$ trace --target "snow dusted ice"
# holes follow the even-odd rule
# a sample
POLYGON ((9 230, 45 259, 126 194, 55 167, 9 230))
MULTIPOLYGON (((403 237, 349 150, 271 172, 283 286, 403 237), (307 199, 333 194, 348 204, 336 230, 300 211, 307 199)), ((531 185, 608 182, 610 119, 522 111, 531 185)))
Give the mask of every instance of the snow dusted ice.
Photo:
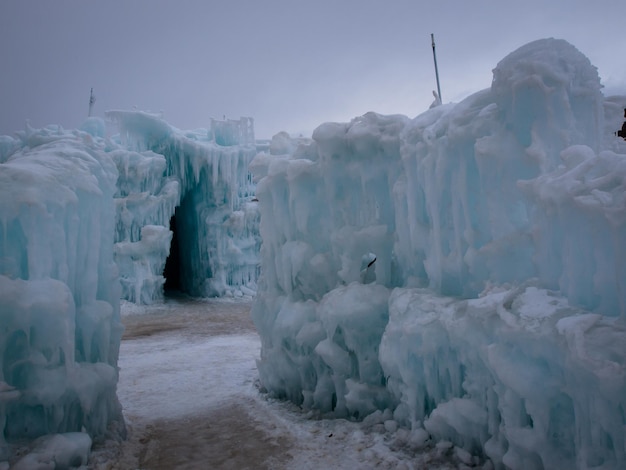
POLYGON ((458 103, 438 106, 413 119, 369 113, 348 123, 325 123, 315 130, 312 141, 281 157, 261 154, 250 165, 256 176, 261 222, 263 275, 252 316, 263 341, 258 367, 262 382, 274 395, 340 417, 360 418, 391 409, 394 424, 447 441, 471 454, 489 458, 497 468, 622 468, 626 462, 626 144, 613 133, 621 127, 625 98, 604 98, 596 69, 575 47, 562 40, 549 39, 532 42, 504 58, 495 68, 492 86, 458 103), (374 272, 375 283, 365 284, 364 259, 374 272))
MULTIPOLYGON (((492 86, 458 103, 436 106, 415 118, 369 113, 348 123, 322 123, 309 140, 277 134, 266 153, 257 154, 250 120, 214 122, 210 130, 180 131, 153 114, 112 110, 107 116, 120 133, 110 137, 103 121, 92 117, 81 130, 67 131, 55 126, 0 137, 0 326, 0 465, 11 457, 11 443, 49 434, 21 465, 81 465, 91 442, 125 434, 116 389, 121 336, 120 297, 138 303, 156 303, 163 299, 164 272, 177 233, 181 288, 194 296, 249 296, 257 287, 259 237, 262 274, 252 316, 261 338, 260 381, 270 394, 327 417, 354 420, 400 437, 416 451, 431 439, 466 465, 513 469, 566 468, 618 469, 626 464, 626 143, 613 134, 622 124, 626 97, 603 97, 597 71, 583 54, 565 41, 550 39, 530 43, 504 58, 495 68, 492 86)), ((171 391, 171 384, 147 380, 149 386, 171 391)), ((174 405, 162 408, 180 414, 188 411, 174 405)), ((207 390, 220 385, 209 376, 207 390)))

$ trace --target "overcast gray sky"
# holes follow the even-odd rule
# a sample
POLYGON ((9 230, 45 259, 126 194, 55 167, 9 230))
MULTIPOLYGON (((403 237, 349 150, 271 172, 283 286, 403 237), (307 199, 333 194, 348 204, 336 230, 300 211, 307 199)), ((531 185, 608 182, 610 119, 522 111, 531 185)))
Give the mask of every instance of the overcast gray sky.
POLYGON ((270 137, 281 130, 307 134, 324 121, 347 121, 368 111, 416 116, 429 107, 435 85, 430 33, 435 33, 443 102, 458 101, 471 93, 491 86, 491 71, 503 56, 531 40, 548 37, 566 39, 577 47, 598 67, 607 94, 626 94, 626 1, 620 0, 175 0, 0 0, 0 135, 23 129, 27 118, 34 128, 56 123, 68 128, 79 127, 87 114, 90 87, 96 91, 95 114, 101 116, 108 109, 137 109, 164 112, 165 120, 181 130, 208 126, 211 117, 254 116, 257 138, 270 137))

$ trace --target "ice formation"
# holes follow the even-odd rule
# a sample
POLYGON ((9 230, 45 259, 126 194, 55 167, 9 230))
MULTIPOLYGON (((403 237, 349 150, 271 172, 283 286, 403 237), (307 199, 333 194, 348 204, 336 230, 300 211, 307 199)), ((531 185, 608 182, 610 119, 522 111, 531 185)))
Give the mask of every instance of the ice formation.
POLYGON ((66 132, 56 126, 36 131, 29 128, 15 137, 0 137, 0 463, 10 455, 6 440, 37 437, 44 434, 74 432, 85 437, 68 437, 73 443, 90 438, 80 432, 84 428, 93 438, 102 438, 113 423, 119 422, 118 431, 123 432, 121 409, 115 393, 118 375, 117 362, 122 330, 119 312, 120 289, 117 280, 118 272, 113 260, 113 239, 115 220, 113 198, 116 188, 117 170, 101 144, 96 143, 91 135, 80 131, 66 132))
POLYGON ((124 299, 139 303, 151 303, 163 299, 164 272, 168 255, 174 254, 177 262, 172 276, 181 278, 175 288, 196 296, 214 296, 252 294, 256 289, 260 243, 257 206, 254 201, 255 187, 247 167, 256 154, 252 119, 213 121, 211 129, 183 132, 172 127, 159 117, 148 113, 125 111, 109 111, 106 116, 118 125, 120 133, 120 149, 111 153, 120 174, 116 196, 117 222, 115 234, 115 259, 119 267, 124 299))
POLYGON ((173 250, 179 261, 170 269, 171 278, 180 279, 176 287, 195 296, 253 294, 256 286, 260 240, 254 188, 247 166, 256 153, 251 119, 216 122, 211 132, 200 130, 183 133, 156 116, 141 112, 112 111, 108 114, 121 133, 108 137, 104 120, 90 117, 80 130, 66 131, 57 126, 0 137, 0 381, 0 465, 10 454, 6 441, 55 433, 63 433, 21 466, 26 468, 38 459, 82 459, 82 454, 57 452, 58 442, 80 442, 82 428, 94 439, 103 438, 110 424, 121 420, 121 410, 115 393, 118 375, 117 362, 122 330, 119 311, 120 297, 139 303, 150 303, 163 298, 164 270, 173 250))
POLYGON ((626 452, 626 144, 613 133, 621 127, 626 97, 604 97, 596 68, 576 48, 563 40, 545 39, 525 45, 502 60, 494 70, 492 86, 458 103, 436 106, 413 119, 369 113, 348 123, 326 123, 315 129, 312 141, 294 147, 280 140, 274 148, 285 150, 282 155, 259 154, 250 166, 257 182, 262 237, 261 260, 263 270, 252 315, 263 342, 258 368, 264 386, 275 395, 338 416, 362 418, 389 409, 396 423, 450 442, 467 452, 490 459, 497 468, 625 468, 626 452))

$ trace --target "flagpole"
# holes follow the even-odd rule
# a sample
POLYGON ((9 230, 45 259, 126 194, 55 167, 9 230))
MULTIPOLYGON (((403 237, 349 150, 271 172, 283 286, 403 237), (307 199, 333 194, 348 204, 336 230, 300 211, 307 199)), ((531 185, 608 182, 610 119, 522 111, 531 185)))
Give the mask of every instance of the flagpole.
POLYGON ((437 85, 438 97, 441 105, 443 103, 442 100, 440 85, 438 70, 436 55, 435 44, 434 35, 435 34, 431 33, 431 37, 433 53, 434 63, 436 75, 436 79, 437 85))
POLYGON ((93 112, 93 107, 95 103, 95 97, 93 93, 93 88, 91 88, 89 103, 89 108, 88 117, 91 117, 93 112))

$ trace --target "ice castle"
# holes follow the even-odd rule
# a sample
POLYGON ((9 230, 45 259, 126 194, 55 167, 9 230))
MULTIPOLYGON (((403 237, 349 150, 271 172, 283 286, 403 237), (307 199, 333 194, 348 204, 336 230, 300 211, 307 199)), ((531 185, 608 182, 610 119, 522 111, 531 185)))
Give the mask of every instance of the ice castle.
POLYGON ((257 294, 252 314, 263 344, 258 366, 261 383, 272 394, 328 416, 362 419, 403 427, 412 435, 447 441, 484 462, 485 468, 539 469, 546 468, 622 469, 626 464, 626 144, 614 134, 622 125, 626 96, 604 97, 596 67, 570 43, 548 38, 521 47, 496 64, 492 85, 457 104, 439 105, 414 118, 368 113, 347 123, 324 123, 315 130, 312 139, 294 140, 284 133, 276 135, 266 151, 257 153, 251 119, 213 121, 210 130, 180 131, 150 112, 110 111, 106 118, 117 125, 118 137, 107 136, 103 120, 89 119, 81 130, 66 131, 57 126, 0 137, 0 437, 0 467, 11 451, 7 442, 61 432, 82 449, 111 432, 124 433, 116 390, 121 332, 120 297, 143 304, 161 300, 164 286, 200 296, 257 294))

